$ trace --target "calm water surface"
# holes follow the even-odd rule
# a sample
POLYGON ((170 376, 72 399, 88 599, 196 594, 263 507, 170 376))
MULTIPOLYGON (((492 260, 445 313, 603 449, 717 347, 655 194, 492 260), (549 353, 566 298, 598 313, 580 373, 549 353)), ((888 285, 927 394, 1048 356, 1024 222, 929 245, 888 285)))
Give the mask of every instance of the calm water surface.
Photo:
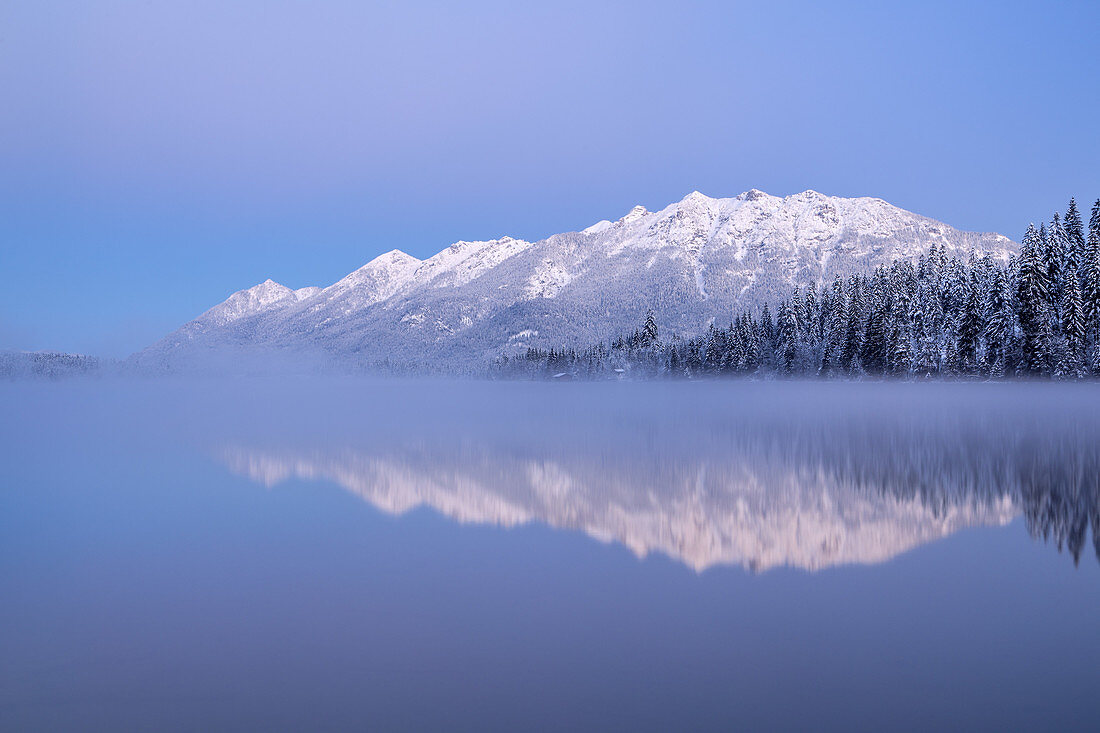
POLYGON ((303 378, 281 380, 105 382, 0 385, 0 730, 999 730, 1095 730, 1100 714, 1100 387, 1093 385, 930 385, 764 383, 576 384, 389 382, 303 378))

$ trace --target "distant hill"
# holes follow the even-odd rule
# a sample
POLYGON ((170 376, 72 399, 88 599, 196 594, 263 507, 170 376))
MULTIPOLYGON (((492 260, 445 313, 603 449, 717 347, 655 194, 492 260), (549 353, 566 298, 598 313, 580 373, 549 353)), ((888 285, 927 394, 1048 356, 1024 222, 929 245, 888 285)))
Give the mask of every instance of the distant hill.
POLYGON ((97 357, 85 355, 46 351, 28 352, 1 351, 0 356, 0 379, 50 378, 59 378, 99 373, 104 369, 105 363, 97 357))

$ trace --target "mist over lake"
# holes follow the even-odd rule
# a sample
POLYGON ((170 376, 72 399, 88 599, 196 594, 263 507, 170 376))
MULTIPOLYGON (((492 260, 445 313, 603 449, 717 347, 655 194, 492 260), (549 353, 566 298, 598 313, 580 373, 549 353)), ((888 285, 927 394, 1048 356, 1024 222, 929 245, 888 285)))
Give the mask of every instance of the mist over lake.
POLYGON ((0 548, 0 728, 321 730, 354 727, 467 730, 590 727, 612 730, 1082 728, 1097 718, 1100 488, 1100 388, 1097 384, 741 381, 553 383, 282 377, 242 379, 81 380, 0 384, 0 548))

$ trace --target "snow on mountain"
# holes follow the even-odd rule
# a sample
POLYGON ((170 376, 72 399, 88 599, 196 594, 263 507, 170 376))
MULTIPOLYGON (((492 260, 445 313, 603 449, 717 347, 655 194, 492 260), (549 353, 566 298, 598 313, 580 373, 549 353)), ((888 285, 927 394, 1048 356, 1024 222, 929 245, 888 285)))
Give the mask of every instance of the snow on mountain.
POLYGON ((389 298, 410 280, 422 261, 395 249, 376 258, 331 286, 319 291, 320 297, 315 297, 308 308, 309 312, 315 313, 335 304, 345 313, 365 308, 389 298))
POLYGON ((235 293, 221 304, 207 311, 198 320, 213 325, 223 324, 266 311, 290 303, 297 302, 298 298, 294 290, 268 279, 262 283, 246 290, 235 293))
POLYGON ((602 220, 582 230, 582 233, 587 234, 597 234, 606 230, 612 226, 612 222, 606 220, 602 220))
POLYGON ((728 321, 742 308, 787 297, 792 289, 901 259, 914 259, 934 245, 960 257, 989 255, 1004 260, 1019 247, 1002 235, 964 232, 873 198, 837 198, 810 191, 782 198, 753 189, 733 198, 710 198, 697 191, 655 213, 638 205, 617 221, 601 221, 581 231, 558 234, 534 243, 509 237, 479 242, 459 241, 423 262, 396 249, 380 256, 329 287, 292 290, 270 280, 240 292, 134 357, 137 363, 170 366, 184 350, 261 347, 286 351, 309 349, 365 364, 383 362, 450 368, 474 367, 505 352, 518 353, 531 346, 581 346, 634 329, 651 308, 663 331, 695 336, 714 321, 728 321))
POLYGON ((415 274, 415 282, 433 287, 453 287, 463 285, 478 277, 505 260, 529 247, 531 243, 506 236, 496 240, 477 242, 459 241, 425 261, 415 274))

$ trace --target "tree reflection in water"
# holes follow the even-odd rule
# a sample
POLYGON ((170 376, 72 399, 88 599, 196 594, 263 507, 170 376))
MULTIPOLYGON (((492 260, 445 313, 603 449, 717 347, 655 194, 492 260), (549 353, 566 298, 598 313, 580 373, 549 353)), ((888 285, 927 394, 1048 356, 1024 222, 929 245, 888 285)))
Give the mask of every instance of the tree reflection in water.
POLYGON ((1024 411, 990 403, 961 414, 934 403, 926 409, 886 410, 867 404, 845 404, 843 410, 760 404, 741 404, 736 414, 707 410, 695 416, 644 409, 619 422, 591 424, 531 414, 530 421, 543 420, 540 431, 502 426, 438 434, 349 435, 341 442, 305 440, 276 447, 234 442, 219 450, 231 470, 270 485, 292 478, 333 481, 387 512, 400 513, 424 505, 458 521, 512 526, 535 521, 622 543, 640 556, 660 551, 699 571, 717 564, 738 564, 757 572, 784 565, 813 570, 845 563, 877 563, 970 526, 1001 525, 1022 514, 1030 533, 1068 551, 1078 563, 1091 533, 1096 554, 1100 558, 1100 475, 1098 418, 1085 409, 1059 416, 1051 410, 1024 411))

